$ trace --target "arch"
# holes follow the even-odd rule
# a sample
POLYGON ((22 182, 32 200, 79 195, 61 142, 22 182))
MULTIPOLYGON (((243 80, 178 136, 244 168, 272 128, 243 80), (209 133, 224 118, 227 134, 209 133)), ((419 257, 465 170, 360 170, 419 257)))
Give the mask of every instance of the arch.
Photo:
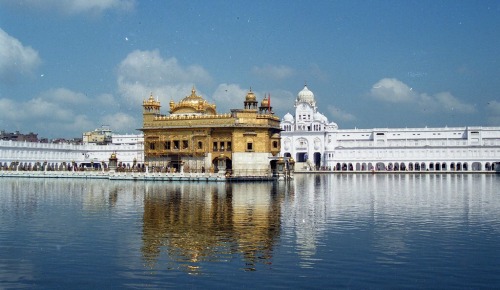
POLYGON ((385 165, 383 162, 380 162, 376 163, 375 167, 377 171, 384 171, 386 170, 385 165))
POLYGON ((421 169, 420 163, 416 162, 414 166, 415 166, 415 171, 420 171, 421 169))
POLYGON ((413 171, 414 170, 414 166, 413 163, 409 163, 408 167, 409 171, 413 171))
POLYGON ((469 167, 467 162, 464 162, 462 166, 463 167, 463 171, 468 171, 468 167, 469 167))
POLYGON ((305 152, 299 152, 297 153, 296 154, 296 158, 295 158, 297 162, 306 162, 307 160, 307 153, 305 152))
POLYGON ((290 158, 291 157, 291 153, 289 152, 285 152, 284 155, 285 158, 290 158))
POLYGON ((423 161, 420 166, 420 167, 422 171, 426 171, 426 165, 423 161))
POLYGON ((318 168, 319 170, 321 163, 321 153, 319 152, 315 152, 313 155, 314 164, 317 170, 318 168))
POLYGON ((356 171, 361 171, 362 165, 360 163, 356 163, 355 168, 356 171))
POLYGON ((481 167, 482 167, 480 162, 473 162, 471 166, 471 170, 474 171, 481 171, 481 167))
POLYGON ((455 164, 453 161, 450 165, 450 169, 451 171, 455 171, 456 169, 455 164))
POLYGON ((486 171, 490 171, 491 170, 491 166, 489 162, 486 162, 484 168, 486 171))
POLYGON ((432 161, 429 165, 429 169, 430 171, 434 171, 435 169, 434 163, 432 161))
POLYGON ((461 171, 462 169, 462 165, 459 161, 456 165, 456 171, 461 171))
POLYGON ((354 164, 350 163, 348 165, 348 169, 349 171, 353 171, 354 170, 353 165, 354 164))
POLYGON ((372 162, 368 163, 368 170, 370 171, 374 170, 374 167, 372 163, 370 163, 372 162))

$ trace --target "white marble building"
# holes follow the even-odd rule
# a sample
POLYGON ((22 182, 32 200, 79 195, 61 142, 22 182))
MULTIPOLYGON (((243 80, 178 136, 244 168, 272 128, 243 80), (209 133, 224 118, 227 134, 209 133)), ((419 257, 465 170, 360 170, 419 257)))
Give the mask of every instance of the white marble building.
POLYGON ((389 128, 359 129, 339 129, 336 123, 330 121, 322 114, 318 110, 313 93, 306 86, 298 94, 294 105, 295 109, 295 116, 287 112, 282 120, 281 147, 281 156, 292 157, 297 161, 296 170, 303 170, 368 171, 494 171, 495 163, 500 161, 500 127, 389 128))
POLYGON ((142 135, 113 135, 113 143, 106 145, 97 145, 92 143, 79 145, 69 144, 62 144, 27 142, 7 141, 0 141, 0 167, 7 168, 14 162, 24 167, 33 167, 45 163, 54 169, 76 165, 78 167, 100 167, 104 164, 107 168, 111 154, 115 153, 118 161, 126 167, 131 167, 134 163, 139 164, 144 164, 144 143, 142 135))

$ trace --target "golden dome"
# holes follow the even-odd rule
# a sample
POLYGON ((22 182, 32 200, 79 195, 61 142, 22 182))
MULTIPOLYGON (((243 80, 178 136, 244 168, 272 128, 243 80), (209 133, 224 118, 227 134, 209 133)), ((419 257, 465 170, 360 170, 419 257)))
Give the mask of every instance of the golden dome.
POLYGON ((269 101, 267 97, 264 97, 264 98, 261 103, 261 107, 268 107, 269 105, 269 101))
POLYGON ((194 86, 191 92, 191 95, 187 96, 181 100, 178 104, 171 102, 170 105, 171 110, 170 113, 173 114, 193 114, 216 115, 216 105, 210 104, 204 99, 200 96, 196 94, 194 86))
POLYGON ((256 102, 256 97, 254 93, 252 91, 250 87, 250 91, 247 94, 245 100, 247 102, 256 102))

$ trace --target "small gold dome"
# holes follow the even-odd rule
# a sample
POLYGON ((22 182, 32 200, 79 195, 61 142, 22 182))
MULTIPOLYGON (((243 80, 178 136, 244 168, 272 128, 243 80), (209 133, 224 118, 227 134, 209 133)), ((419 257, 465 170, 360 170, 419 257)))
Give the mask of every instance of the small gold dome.
POLYGON ((267 97, 264 97, 264 98, 261 103, 261 107, 268 107, 269 105, 269 101, 267 97))
POLYGON ((254 102, 256 101, 256 97, 254 93, 253 93, 251 89, 250 90, 247 94, 246 97, 245 101, 246 99, 246 102, 254 102))

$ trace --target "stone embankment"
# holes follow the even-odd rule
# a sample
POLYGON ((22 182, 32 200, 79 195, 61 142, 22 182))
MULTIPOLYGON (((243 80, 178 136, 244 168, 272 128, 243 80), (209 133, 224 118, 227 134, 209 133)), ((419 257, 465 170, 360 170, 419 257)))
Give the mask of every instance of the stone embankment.
POLYGON ((151 173, 141 172, 122 172, 100 171, 0 171, 0 177, 33 178, 72 178, 95 179, 120 180, 145 181, 200 181, 211 182, 264 181, 271 181, 277 178, 270 176, 226 176, 222 174, 214 173, 169 173, 155 172, 151 173))

